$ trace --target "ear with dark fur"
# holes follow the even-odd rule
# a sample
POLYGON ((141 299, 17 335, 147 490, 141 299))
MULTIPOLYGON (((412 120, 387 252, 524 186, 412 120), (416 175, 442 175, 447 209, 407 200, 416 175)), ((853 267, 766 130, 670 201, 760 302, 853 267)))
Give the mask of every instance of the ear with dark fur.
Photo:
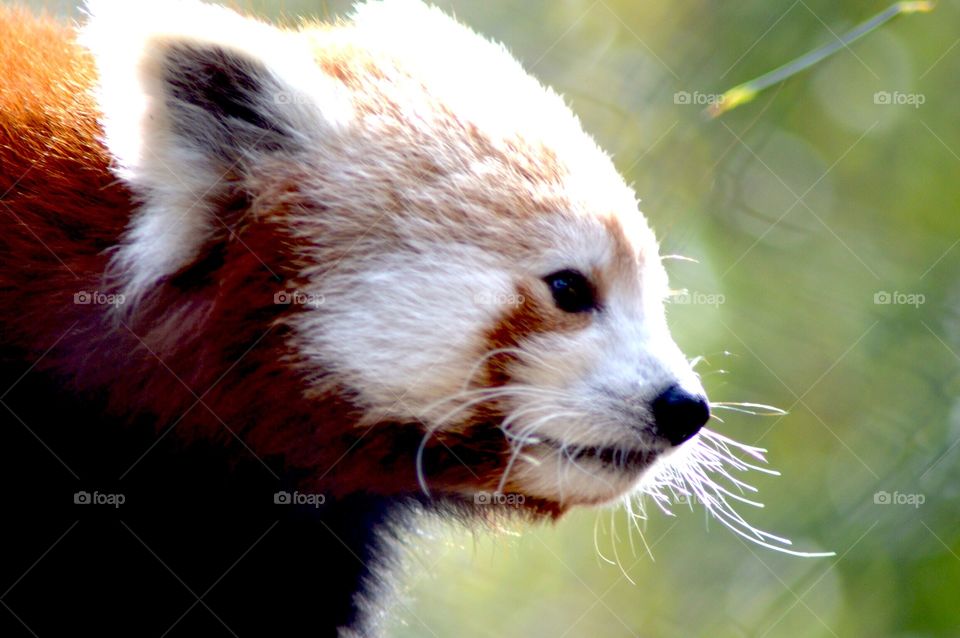
POLYGON ((134 215, 113 264, 124 281, 127 295, 135 298, 161 279, 194 260, 216 226, 214 203, 229 188, 242 188, 244 178, 266 155, 287 154, 293 159, 305 149, 319 150, 350 115, 349 103, 343 95, 344 89, 317 68, 308 40, 298 32, 278 29, 221 7, 190 0, 174 0, 157 5, 112 0, 91 0, 87 4, 91 17, 81 33, 81 41, 93 52, 100 78, 98 93, 106 144, 114 160, 114 170, 144 203, 134 215))
POLYGON ((229 165, 241 161, 243 157, 266 151, 297 151, 303 140, 284 111, 289 102, 282 97, 290 91, 278 82, 261 61, 216 45, 174 42, 165 45, 160 56, 157 83, 159 98, 165 102, 170 136, 211 161, 229 165))

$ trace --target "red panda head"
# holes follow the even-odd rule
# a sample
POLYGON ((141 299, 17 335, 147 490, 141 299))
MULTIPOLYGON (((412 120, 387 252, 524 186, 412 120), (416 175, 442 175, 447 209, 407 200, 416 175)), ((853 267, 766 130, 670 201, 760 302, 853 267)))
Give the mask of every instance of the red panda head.
MULTIPOLYGON (((403 459, 426 491, 468 498, 481 490, 518 493, 555 508, 606 501, 631 490, 655 459, 694 436, 709 415, 701 385, 667 330, 663 303, 669 289, 655 239, 640 212, 634 194, 559 97, 530 77, 508 53, 442 14, 413 0, 368 2, 343 25, 280 30, 219 7, 184 0, 149 9, 96 0, 81 39, 94 53, 100 78, 97 94, 105 136, 117 172, 140 201, 107 273, 121 286, 133 311, 187 268, 206 259, 214 238, 228 233, 278 278, 269 300, 250 293, 249 306, 274 306, 276 324, 286 326, 283 364, 297 371, 297 409, 303 414, 332 399, 350 404, 349 423, 322 425, 340 430, 339 440, 396 437, 382 447, 403 459)), ((229 260, 219 266, 220 278, 235 267, 229 260)), ((176 312, 177 296, 162 297, 176 312)))

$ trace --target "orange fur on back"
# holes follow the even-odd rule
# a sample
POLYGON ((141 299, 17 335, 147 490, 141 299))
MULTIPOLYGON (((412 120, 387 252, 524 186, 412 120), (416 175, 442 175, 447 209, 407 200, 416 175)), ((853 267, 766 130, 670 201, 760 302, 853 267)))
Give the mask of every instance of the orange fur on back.
POLYGON ((103 251, 116 242, 129 214, 130 200, 127 190, 110 174, 108 154, 99 140, 98 115, 91 90, 96 76, 90 55, 74 43, 74 30, 47 16, 37 16, 20 7, 0 7, 0 67, 5 71, 0 87, 0 250, 16 259, 15 268, 0 269, 0 287, 9 303, 4 311, 17 314, 6 320, 26 331, 51 323, 42 319, 55 311, 70 315, 70 291, 96 288, 98 274, 103 272, 106 261, 103 251), (64 302, 60 308, 51 308, 51 301, 64 302))
MULTIPOLYGON (((47 198, 66 197, 107 188, 114 180, 108 171, 108 155, 98 139, 99 134, 98 115, 91 91, 96 76, 91 55, 74 43, 74 30, 48 16, 36 16, 19 7, 0 7, 0 68, 5 69, 5 80, 0 86, 0 160, 4 169, 0 172, 0 192, 6 193, 3 201, 9 205, 20 194, 30 193, 33 189, 42 190, 47 198)), ((89 216, 76 206, 60 207, 62 223, 79 224, 102 230, 103 223, 89 224, 89 216)), ((113 230, 118 232, 125 220, 116 218, 113 230)))

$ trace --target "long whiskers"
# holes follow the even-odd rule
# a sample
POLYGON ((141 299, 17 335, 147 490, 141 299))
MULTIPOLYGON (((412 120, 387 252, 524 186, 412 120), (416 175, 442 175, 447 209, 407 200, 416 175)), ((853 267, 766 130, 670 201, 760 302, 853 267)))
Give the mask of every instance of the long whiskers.
MULTIPOLYGON (((534 432, 548 422, 559 418, 575 416, 580 416, 576 412, 555 412, 544 417, 541 417, 526 425, 516 439, 511 443, 513 450, 496 489, 498 493, 502 491, 515 462, 525 445, 536 441, 536 438, 531 438, 529 433, 534 432)), ((547 409, 551 407, 545 405, 539 409, 547 409)), ((536 411, 532 408, 525 410, 527 412, 536 411)))
MULTIPOLYGON (((788 539, 771 534, 753 526, 736 511, 731 501, 760 508, 763 504, 745 497, 744 493, 758 491, 755 487, 737 478, 733 472, 755 471, 771 475, 780 474, 756 463, 766 463, 765 449, 740 443, 704 427, 695 440, 690 442, 683 459, 667 462, 654 469, 642 483, 641 494, 651 497, 656 505, 668 515, 672 515, 670 508, 671 500, 676 501, 679 495, 685 497, 688 502, 695 500, 701 503, 712 517, 737 535, 755 544, 786 554, 803 557, 817 557, 834 556, 833 552, 804 552, 788 549, 793 543, 788 539), (733 489, 725 486, 721 481, 726 481, 733 489)), ((773 415, 783 413, 775 408, 754 404, 720 404, 739 408, 743 406, 771 410, 773 415)))
POLYGON ((428 424, 417 450, 415 460, 417 480, 425 495, 430 496, 431 493, 427 484, 423 464, 423 457, 430 438, 444 425, 463 413, 478 405, 512 396, 525 398, 528 405, 531 399, 559 398, 564 396, 562 393, 547 389, 537 388, 523 384, 509 384, 492 388, 465 389, 431 403, 422 410, 423 420, 428 424), (457 405, 438 417, 431 417, 429 414, 445 404, 460 401, 457 405))
POLYGON ((538 443, 540 439, 534 433, 539 423, 545 422, 550 419, 540 419, 531 424, 525 426, 517 432, 512 431, 512 426, 520 417, 530 413, 541 412, 545 410, 556 410, 552 403, 545 401, 540 402, 517 409, 506 417, 500 427, 511 446, 512 452, 498 484, 497 492, 502 492, 510 472, 526 445, 538 443))

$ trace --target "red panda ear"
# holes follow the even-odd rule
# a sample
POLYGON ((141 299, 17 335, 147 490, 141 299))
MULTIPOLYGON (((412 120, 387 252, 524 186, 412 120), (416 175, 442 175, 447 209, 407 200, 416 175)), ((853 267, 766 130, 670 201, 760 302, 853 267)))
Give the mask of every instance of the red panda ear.
MULTIPOLYGON (((177 143, 179 152, 196 154, 196 158, 225 170, 263 152, 280 151, 296 152, 302 148, 307 136, 297 130, 297 118, 291 118, 290 107, 292 88, 283 85, 262 62, 241 52, 228 50, 216 45, 188 42, 157 42, 155 77, 151 78, 154 99, 164 103, 165 117, 164 130, 152 132, 152 138, 164 137, 177 143)), ((163 138, 153 142, 166 143, 163 138)), ((171 149, 157 149, 163 152, 171 149)))
POLYGON ((97 93, 104 131, 104 141, 114 161, 114 169, 143 203, 134 214, 114 260, 114 272, 124 283, 128 297, 135 299, 156 283, 200 256, 199 252, 216 227, 214 203, 227 187, 243 187, 243 179, 267 153, 296 155, 305 149, 319 150, 351 115, 344 88, 317 68, 309 40, 297 31, 284 31, 220 7, 189 0, 145 4, 112 0, 87 0, 91 18, 81 32, 80 41, 92 51, 99 74, 97 93))

